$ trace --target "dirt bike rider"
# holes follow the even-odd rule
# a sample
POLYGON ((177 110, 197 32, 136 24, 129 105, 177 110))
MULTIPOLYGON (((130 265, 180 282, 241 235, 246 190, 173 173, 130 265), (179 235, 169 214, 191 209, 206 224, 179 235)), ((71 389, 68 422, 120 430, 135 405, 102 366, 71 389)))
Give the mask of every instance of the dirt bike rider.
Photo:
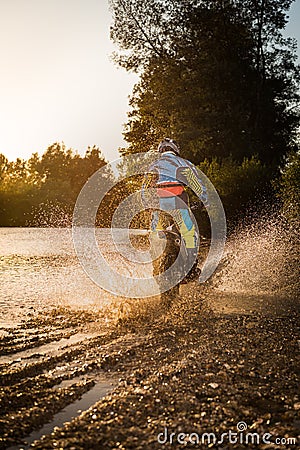
POLYGON ((154 175, 147 175, 144 181, 142 190, 151 187, 155 187, 159 200, 159 210, 152 211, 151 228, 152 231, 157 231, 166 228, 161 219, 162 214, 160 211, 172 212, 175 224, 183 239, 185 245, 187 257, 187 261, 196 261, 185 279, 191 280, 199 276, 199 271, 197 271, 197 259, 198 238, 189 202, 189 197, 185 189, 186 186, 191 188, 197 195, 202 202, 207 206, 207 196, 206 189, 194 165, 190 162, 180 157, 180 148, 177 142, 167 137, 159 143, 157 151, 161 154, 160 158, 150 165, 149 172, 154 175))

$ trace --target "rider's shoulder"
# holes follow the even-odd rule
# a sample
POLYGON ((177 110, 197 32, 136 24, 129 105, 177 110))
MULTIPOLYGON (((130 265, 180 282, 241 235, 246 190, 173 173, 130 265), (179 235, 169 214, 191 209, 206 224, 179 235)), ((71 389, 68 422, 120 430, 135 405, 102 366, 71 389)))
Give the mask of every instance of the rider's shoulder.
POLYGON ((165 152, 161 155, 160 160, 161 161, 166 161, 164 162, 171 161, 173 162, 171 163, 175 163, 177 162, 179 164, 183 164, 181 163, 185 161, 181 156, 174 154, 176 153, 169 151, 171 152, 165 152))

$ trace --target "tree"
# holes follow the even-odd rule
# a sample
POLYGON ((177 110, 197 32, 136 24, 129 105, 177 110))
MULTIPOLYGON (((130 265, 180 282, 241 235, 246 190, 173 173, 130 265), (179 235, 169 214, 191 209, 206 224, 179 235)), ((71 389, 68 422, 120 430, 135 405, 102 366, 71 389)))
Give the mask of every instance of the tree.
POLYGON ((4 180, 5 179, 8 167, 8 161, 6 157, 2 154, 0 154, 0 182, 2 183, 4 180))
POLYGON ((206 157, 226 157, 231 155, 240 162, 246 157, 257 154, 263 162, 276 165, 281 162, 285 154, 295 147, 295 132, 299 117, 298 108, 290 108, 291 104, 296 105, 299 100, 297 89, 299 81, 299 69, 295 63, 295 47, 291 40, 284 40, 281 32, 287 20, 285 14, 293 0, 264 0, 213 0, 194 0, 188 1, 168 0, 111 0, 115 20, 111 30, 111 37, 122 50, 116 57, 117 62, 128 70, 141 72, 141 80, 135 87, 131 100, 131 110, 124 135, 129 144, 129 152, 144 151, 155 144, 165 135, 178 139, 184 150, 184 156, 198 163, 206 157))
POLYGON ((35 196, 30 172, 26 161, 18 158, 13 162, 9 162, 2 154, 0 158, 1 166, 0 173, 1 173, 0 196, 0 209, 1 225, 18 225, 23 226, 28 218, 28 214, 31 208, 32 200, 35 196))
MULTIPOLYGON (((95 146, 88 148, 83 158, 71 149, 67 149, 63 143, 54 143, 40 156, 35 152, 28 161, 18 159, 13 162, 8 162, 4 156, 0 154, 0 202, 1 226, 22 226, 26 225, 45 226, 61 226, 70 225, 74 206, 78 195, 85 182, 98 169, 104 166, 106 162, 99 148, 95 146)), ((100 213, 100 223, 106 222, 106 203, 100 213)), ((106 172, 105 176, 112 176, 106 172)))
POLYGON ((300 151, 291 153, 288 157, 286 164, 282 171, 281 176, 275 184, 277 188, 278 196, 281 200, 283 207, 283 212, 288 219, 295 222, 299 221, 300 211, 300 151))

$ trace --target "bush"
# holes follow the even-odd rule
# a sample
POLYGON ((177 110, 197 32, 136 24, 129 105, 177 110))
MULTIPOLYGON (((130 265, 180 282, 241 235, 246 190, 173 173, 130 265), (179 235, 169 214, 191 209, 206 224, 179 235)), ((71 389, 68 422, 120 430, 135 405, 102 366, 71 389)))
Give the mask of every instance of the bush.
POLYGON ((207 158, 198 166, 207 176, 214 185, 219 194, 224 206, 225 211, 228 219, 234 221, 239 217, 244 214, 248 207, 259 202, 264 196, 266 192, 270 190, 271 185, 270 180, 272 174, 270 169, 263 165, 257 157, 254 156, 249 159, 245 158, 242 163, 238 163, 230 157, 219 160, 214 157, 210 162, 207 158))
POLYGON ((280 179, 275 182, 274 185, 277 190, 277 195, 280 199, 282 203, 283 211, 284 215, 290 220, 296 220, 299 218, 300 210, 300 152, 294 152, 289 155, 286 165, 282 171, 280 179))

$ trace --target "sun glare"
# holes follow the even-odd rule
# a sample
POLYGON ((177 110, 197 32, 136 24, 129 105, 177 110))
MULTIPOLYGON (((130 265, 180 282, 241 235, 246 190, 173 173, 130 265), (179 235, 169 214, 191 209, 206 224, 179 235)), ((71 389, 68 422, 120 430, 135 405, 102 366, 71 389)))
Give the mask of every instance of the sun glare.
POLYGON ((118 156, 117 148, 125 145, 122 136, 122 128, 128 109, 128 97, 137 78, 116 67, 109 58, 114 48, 109 39, 109 29, 111 18, 106 1, 100 1, 81 2, 52 0, 41 2, 34 0, 16 0, 13 2, 5 1, 0 4, 0 55, 2 62, 0 92, 0 120, 1 126, 0 151, 10 160, 20 157, 27 158, 34 152, 43 153, 49 145, 56 141, 64 141, 67 146, 84 153, 88 146, 98 145, 109 160, 118 156))

